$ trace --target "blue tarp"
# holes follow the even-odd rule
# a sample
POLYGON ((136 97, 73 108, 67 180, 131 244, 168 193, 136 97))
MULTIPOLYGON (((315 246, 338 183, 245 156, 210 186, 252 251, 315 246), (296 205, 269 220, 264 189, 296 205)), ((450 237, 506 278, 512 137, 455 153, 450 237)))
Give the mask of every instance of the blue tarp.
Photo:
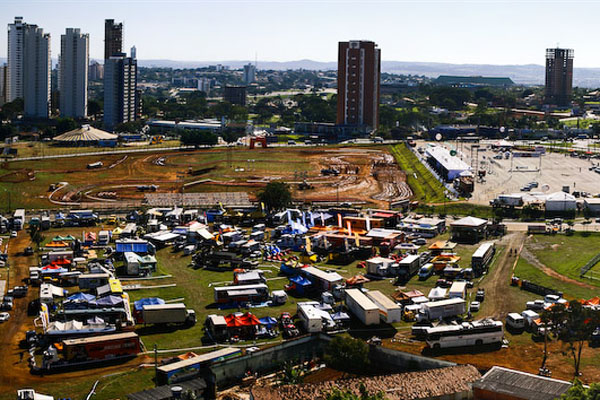
POLYGON ((275 318, 266 316, 268 317, 265 317, 259 319, 259 320, 261 324, 267 327, 267 329, 270 329, 277 326, 277 321, 275 318))
POLYGON ((72 301, 89 302, 94 300, 96 296, 89 294, 83 293, 79 292, 81 293, 76 293, 68 297, 65 301, 72 301))
POLYGON ((148 242, 120 242, 122 243, 116 242, 115 248, 117 253, 131 252, 138 253, 148 253, 148 242))
POLYGON ((97 299, 94 303, 95 305, 100 306, 112 306, 116 305, 124 303, 123 302, 123 298, 118 296, 110 295, 97 299))
POLYGON ((299 275, 289 278, 289 280, 290 282, 302 287, 310 286, 312 283, 312 282, 305 278, 299 275))
POLYGON ((143 298, 139 300, 134 302, 134 309, 137 311, 142 311, 144 305, 152 305, 165 304, 164 300, 160 298, 143 298))

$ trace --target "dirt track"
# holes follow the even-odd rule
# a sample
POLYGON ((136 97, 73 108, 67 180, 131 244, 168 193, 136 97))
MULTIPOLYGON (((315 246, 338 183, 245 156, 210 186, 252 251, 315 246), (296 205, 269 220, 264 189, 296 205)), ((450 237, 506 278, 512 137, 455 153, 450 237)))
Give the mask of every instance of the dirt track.
MULTIPOLYGON (((72 372, 58 375, 40 376, 30 374, 27 362, 27 352, 25 352, 22 363, 20 359, 20 353, 24 351, 19 345, 20 340, 24 339, 26 331, 33 329, 33 317, 27 316, 27 304, 38 296, 38 288, 31 287, 26 298, 15 299, 15 305, 12 311, 10 320, 0 325, 0 394, 15 393, 16 389, 23 387, 33 387, 43 392, 44 383, 77 378, 86 378, 100 377, 107 374, 125 370, 127 368, 135 367, 143 362, 145 358, 139 357, 124 364, 101 368, 72 372)), ((36 264, 35 256, 25 257, 21 255, 22 250, 31 244, 27 231, 21 231, 16 239, 10 239, 9 248, 9 260, 11 265, 10 288, 20 284, 22 280, 27 277, 29 266, 36 264)))

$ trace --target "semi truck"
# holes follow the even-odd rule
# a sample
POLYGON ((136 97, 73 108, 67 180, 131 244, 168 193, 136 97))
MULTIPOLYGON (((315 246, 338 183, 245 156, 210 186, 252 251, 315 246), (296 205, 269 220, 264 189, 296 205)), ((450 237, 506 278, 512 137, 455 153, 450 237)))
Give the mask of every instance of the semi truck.
POLYGON ((401 279, 408 280, 412 276, 419 271, 421 265, 420 262, 420 255, 409 255, 403 259, 399 261, 398 274, 398 278, 401 279))
POLYGON ((372 301, 359 289, 347 289, 345 292, 345 302, 348 309, 365 325, 375 325, 379 324, 379 307, 372 301))
POLYGON ((16 209, 13 215, 13 229, 17 231, 23 229, 25 224, 25 210, 23 209, 16 209))
POLYGON ((195 324, 196 320, 196 315, 194 310, 186 308, 185 304, 181 303, 173 303, 169 304, 160 304, 144 305, 141 314, 141 320, 138 322, 145 324, 179 324, 191 326, 195 324))
POLYGON ((34 358, 30 357, 30 364, 33 372, 40 372, 56 370, 62 371, 67 369, 99 363, 103 361, 110 361, 127 358, 134 357, 141 351, 140 341, 138 335, 134 332, 124 332, 122 333, 82 338, 63 340, 60 344, 50 346, 44 351, 41 369, 37 366, 34 358))
POLYGON ((379 308, 379 312, 381 320, 386 323, 390 323, 401 322, 402 318, 402 308, 388 297, 381 292, 376 290, 371 290, 366 293, 366 296, 379 308))
POLYGON ((431 321, 453 317, 466 313, 466 303, 464 299, 460 298, 451 298, 453 299, 442 300, 440 301, 423 303, 417 317, 417 321, 431 321))

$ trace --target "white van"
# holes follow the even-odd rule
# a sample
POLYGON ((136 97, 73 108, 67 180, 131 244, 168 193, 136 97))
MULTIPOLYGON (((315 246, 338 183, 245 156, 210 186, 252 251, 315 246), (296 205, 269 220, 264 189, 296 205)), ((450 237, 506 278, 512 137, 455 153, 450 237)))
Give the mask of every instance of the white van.
POLYGON ((539 318, 539 314, 532 310, 526 310, 521 313, 521 315, 524 320, 525 327, 529 327, 533 325, 533 321, 539 318))
POLYGON ((509 313, 506 318, 506 327, 515 331, 520 331, 525 329, 525 320, 523 316, 517 313, 509 313))

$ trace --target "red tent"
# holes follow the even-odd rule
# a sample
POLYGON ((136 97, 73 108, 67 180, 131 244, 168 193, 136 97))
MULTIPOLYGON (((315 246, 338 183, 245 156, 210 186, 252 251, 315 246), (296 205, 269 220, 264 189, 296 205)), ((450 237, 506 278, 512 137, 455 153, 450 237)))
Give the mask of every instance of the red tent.
POLYGON ((245 312, 247 313, 241 314, 237 313, 228 315, 224 317, 228 327, 239 327, 260 325, 259 319, 254 315, 249 312, 245 312))

